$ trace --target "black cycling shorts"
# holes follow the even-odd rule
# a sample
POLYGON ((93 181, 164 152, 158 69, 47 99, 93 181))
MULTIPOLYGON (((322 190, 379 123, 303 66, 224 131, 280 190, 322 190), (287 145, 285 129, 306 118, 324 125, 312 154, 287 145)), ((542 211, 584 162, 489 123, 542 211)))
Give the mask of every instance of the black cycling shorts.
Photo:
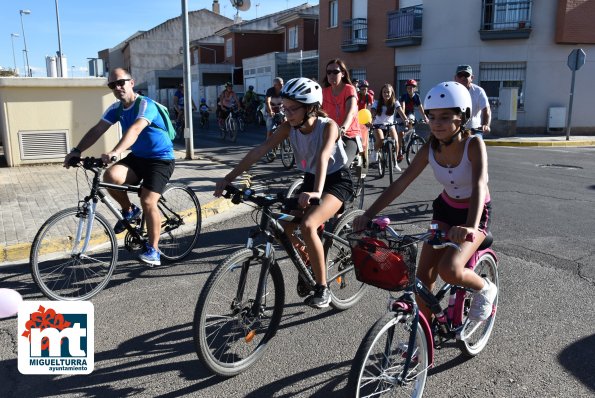
MULTIPOLYGON (((326 176, 325 183, 323 189, 323 193, 328 193, 334 196, 344 203, 352 201, 354 197, 354 189, 349 169, 342 169, 326 176)), ((304 178, 304 182, 299 192, 313 192, 315 180, 315 175, 311 173, 305 173, 304 178)))
MULTIPOLYGON (((433 201, 433 215, 432 220, 441 222, 447 224, 449 227, 465 225, 467 222, 468 204, 449 201, 449 204, 443 196, 444 192, 433 201)), ((491 205, 491 201, 484 204, 478 229, 487 234, 491 224, 493 213, 491 205)))
POLYGON ((162 194, 175 168, 175 159, 160 159, 140 158, 131 153, 116 163, 128 167, 142 180, 141 185, 144 188, 148 189, 150 191, 162 194))

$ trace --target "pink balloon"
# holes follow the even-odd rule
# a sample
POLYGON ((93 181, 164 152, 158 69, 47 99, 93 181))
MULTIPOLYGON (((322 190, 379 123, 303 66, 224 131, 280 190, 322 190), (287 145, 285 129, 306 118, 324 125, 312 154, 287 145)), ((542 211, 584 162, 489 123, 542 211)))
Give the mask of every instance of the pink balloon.
POLYGON ((0 319, 4 318, 11 317, 17 314, 19 305, 23 300, 21 295, 17 291, 12 289, 0 288, 0 319))

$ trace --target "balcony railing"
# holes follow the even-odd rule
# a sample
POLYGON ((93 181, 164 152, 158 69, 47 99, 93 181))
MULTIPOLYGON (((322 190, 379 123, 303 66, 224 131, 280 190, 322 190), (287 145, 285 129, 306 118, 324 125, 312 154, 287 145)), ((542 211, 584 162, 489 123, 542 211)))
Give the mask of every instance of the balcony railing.
POLYGON ((364 51, 367 47, 368 38, 367 37, 367 19, 363 18, 354 18, 356 19, 347 20, 342 22, 343 30, 343 38, 341 48, 344 52, 353 52, 364 51))
POLYGON ((422 41, 422 24, 423 6, 415 6, 413 7, 408 7, 398 10, 392 11, 387 14, 388 27, 387 32, 386 45, 390 47, 396 47, 420 45, 422 41))
POLYGON ((480 39, 485 40, 518 39, 529 38, 531 31, 531 22, 532 0, 482 0, 482 16, 480 32, 480 39))

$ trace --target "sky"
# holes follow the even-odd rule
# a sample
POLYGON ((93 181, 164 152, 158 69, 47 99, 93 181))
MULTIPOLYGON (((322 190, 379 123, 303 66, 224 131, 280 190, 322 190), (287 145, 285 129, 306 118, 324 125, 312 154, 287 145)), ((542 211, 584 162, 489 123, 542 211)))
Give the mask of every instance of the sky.
MULTIPOLYGON (((62 53, 67 57, 70 76, 79 77, 87 76, 88 58, 97 57, 98 51, 115 46, 139 30, 148 30, 168 20, 181 14, 182 0, 57 0, 59 16, 62 53)), ((56 0, 12 0, 2 2, 2 18, 3 22, 0 26, 0 67, 13 69, 15 62, 20 73, 25 74, 24 45, 20 10, 30 10, 31 13, 22 17, 29 61, 34 77, 46 77, 45 56, 55 55, 58 50, 58 31, 56 13, 56 0), (12 37, 10 33, 16 33, 20 37, 12 37)), ((251 0, 251 6, 247 11, 238 13, 243 20, 249 20, 305 3, 318 4, 319 0, 251 0)), ((193 11, 205 8, 212 11, 212 0, 187 0, 188 11, 193 11)), ((219 0, 221 14, 231 19, 235 16, 236 11, 232 6, 230 0, 219 0)))

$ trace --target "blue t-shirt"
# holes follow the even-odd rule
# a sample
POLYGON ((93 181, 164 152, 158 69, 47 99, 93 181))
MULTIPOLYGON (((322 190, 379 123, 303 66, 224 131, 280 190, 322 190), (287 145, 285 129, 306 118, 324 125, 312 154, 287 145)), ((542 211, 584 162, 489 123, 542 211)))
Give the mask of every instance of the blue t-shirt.
POLYGON ((183 107, 184 105, 184 93, 183 91, 178 89, 174 94, 175 97, 177 97, 177 102, 178 106, 183 107))
POLYGON ((128 130, 137 119, 146 119, 150 124, 142 130, 137 139, 130 149, 134 155, 141 158, 162 159, 166 160, 175 159, 172 142, 167 134, 165 124, 154 102, 145 97, 140 100, 138 108, 138 114, 134 115, 134 102, 129 108, 123 108, 119 120, 117 120, 118 109, 120 106, 120 101, 116 102, 108 108, 101 119, 112 125, 119 121, 124 133, 128 130))

